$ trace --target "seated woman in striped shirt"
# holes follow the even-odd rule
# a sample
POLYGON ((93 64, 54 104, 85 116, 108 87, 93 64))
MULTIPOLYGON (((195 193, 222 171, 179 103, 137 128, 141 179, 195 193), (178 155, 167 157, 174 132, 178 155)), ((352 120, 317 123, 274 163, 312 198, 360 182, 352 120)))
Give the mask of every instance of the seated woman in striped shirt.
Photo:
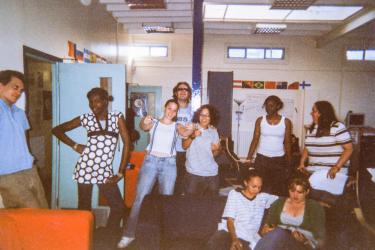
POLYGON ((305 173, 314 174, 310 178, 310 183, 313 189, 318 189, 336 195, 342 194, 344 185, 346 183, 340 183, 339 179, 344 181, 347 180, 349 159, 352 153, 353 149, 351 137, 344 124, 338 121, 332 104, 327 101, 318 101, 313 106, 311 114, 313 121, 313 123, 307 132, 305 143, 305 147, 302 154, 298 170, 305 173), (311 178, 317 173, 320 172, 320 178, 317 174, 318 179, 314 178, 314 183, 311 178), (305 167, 306 160, 308 160, 308 166, 305 167), (334 185, 340 185, 340 187, 336 189, 334 185), (324 174, 324 178, 321 178, 322 174, 324 174))
POLYGON ((221 221, 218 226, 218 230, 210 239, 208 243, 208 249, 213 250, 246 250, 253 249, 257 243, 261 238, 258 233, 264 215, 264 211, 270 207, 272 203, 278 199, 278 196, 273 195, 261 192, 262 182, 262 178, 257 170, 250 170, 245 174, 243 184, 244 188, 230 191, 227 200, 221 221))

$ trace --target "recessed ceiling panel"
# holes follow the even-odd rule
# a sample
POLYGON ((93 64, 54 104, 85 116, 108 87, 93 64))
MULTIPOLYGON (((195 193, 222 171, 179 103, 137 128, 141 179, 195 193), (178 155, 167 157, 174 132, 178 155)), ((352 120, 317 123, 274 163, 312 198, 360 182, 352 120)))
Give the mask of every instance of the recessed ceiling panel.
POLYGON ((242 20, 246 19, 251 20, 257 19, 264 20, 282 20, 287 16, 290 11, 291 10, 272 10, 270 9, 271 5, 228 5, 228 8, 225 17, 226 20, 242 20))
POLYGON ((227 5, 209 4, 205 4, 204 9, 204 18, 207 19, 223 19, 227 6, 227 5))
POLYGON ((286 20, 317 20, 338 21, 343 20, 350 16, 359 11, 363 7, 355 6, 312 6, 305 10, 295 10, 288 16, 286 20))

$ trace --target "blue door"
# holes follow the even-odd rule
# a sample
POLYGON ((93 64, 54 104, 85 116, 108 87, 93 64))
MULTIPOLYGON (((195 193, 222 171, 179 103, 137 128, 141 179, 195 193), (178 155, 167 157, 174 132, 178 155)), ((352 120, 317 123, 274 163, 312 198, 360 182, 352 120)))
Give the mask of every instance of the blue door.
MULTIPOLYGON (((94 87, 104 87, 115 98, 109 108, 112 110, 117 110, 125 113, 126 108, 125 99, 126 92, 125 75, 125 65, 97 64, 71 64, 57 63, 53 69, 53 127, 90 111, 86 95, 88 91, 94 87)), ((52 173, 53 177, 52 184, 52 208, 77 208, 78 204, 78 199, 77 184, 72 178, 75 165, 80 156, 68 146, 59 142, 54 136, 53 143, 53 164, 52 173)), ((86 144, 86 132, 84 128, 80 127, 69 132, 68 135, 76 142, 82 144, 86 144)), ((120 139, 113 164, 115 173, 117 172, 120 162, 122 146, 122 141, 120 139)), ((94 187, 92 206, 94 208, 98 206, 98 191, 94 187)), ((119 187, 123 187, 123 183, 119 183, 119 187)))

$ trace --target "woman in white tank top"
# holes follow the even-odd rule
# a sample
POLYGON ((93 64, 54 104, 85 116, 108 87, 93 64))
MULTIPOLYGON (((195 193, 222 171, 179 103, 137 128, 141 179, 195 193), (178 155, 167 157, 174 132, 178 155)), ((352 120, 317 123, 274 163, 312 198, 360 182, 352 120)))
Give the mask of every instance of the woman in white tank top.
POLYGON ((279 195, 286 195, 286 188, 288 169, 290 167, 291 155, 291 134, 292 126, 291 121, 278 113, 283 107, 283 103, 279 97, 273 95, 266 98, 263 106, 268 114, 257 118, 253 138, 249 150, 247 159, 252 161, 254 152, 257 150, 257 155, 255 161, 255 168, 259 170, 263 178, 263 191, 279 195))

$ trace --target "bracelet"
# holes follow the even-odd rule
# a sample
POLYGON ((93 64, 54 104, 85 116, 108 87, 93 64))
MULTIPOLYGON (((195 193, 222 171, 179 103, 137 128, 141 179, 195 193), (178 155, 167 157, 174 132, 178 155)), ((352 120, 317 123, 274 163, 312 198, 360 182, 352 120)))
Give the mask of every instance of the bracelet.
POLYGON ((75 143, 73 146, 74 151, 75 150, 78 150, 78 145, 80 144, 75 143))

